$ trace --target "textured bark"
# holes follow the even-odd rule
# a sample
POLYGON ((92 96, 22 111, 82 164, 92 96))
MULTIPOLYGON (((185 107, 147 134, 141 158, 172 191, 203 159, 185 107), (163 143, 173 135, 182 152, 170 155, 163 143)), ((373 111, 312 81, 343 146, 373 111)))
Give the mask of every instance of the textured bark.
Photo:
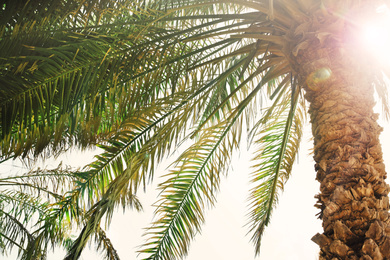
POLYGON ((309 111, 314 139, 314 156, 317 179, 321 184, 316 206, 320 209, 319 217, 323 222, 324 233, 315 235, 312 240, 320 246, 320 259, 371 259, 375 260, 390 259, 390 228, 388 186, 385 182, 386 175, 379 138, 379 134, 382 130, 376 121, 378 116, 373 112, 374 102, 373 95, 374 91, 367 71, 359 67, 359 63, 350 59, 353 55, 344 49, 328 43, 322 45, 328 48, 321 48, 319 43, 315 43, 304 52, 300 52, 296 59, 299 66, 298 72, 302 76, 301 81, 305 81, 306 98, 310 103, 309 111))

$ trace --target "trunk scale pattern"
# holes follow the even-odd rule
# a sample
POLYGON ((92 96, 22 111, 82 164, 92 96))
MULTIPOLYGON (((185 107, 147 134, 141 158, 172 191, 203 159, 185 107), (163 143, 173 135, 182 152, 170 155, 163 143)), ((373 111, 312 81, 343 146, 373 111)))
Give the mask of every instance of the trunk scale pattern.
POLYGON ((317 234, 311 239, 320 246, 320 259, 337 259, 370 260, 390 259, 390 239, 389 186, 385 183, 386 176, 379 136, 382 129, 376 122, 378 115, 373 112, 375 102, 373 96, 374 91, 368 76, 362 81, 362 73, 368 73, 351 60, 343 48, 317 48, 313 47, 300 54, 297 59, 301 71, 302 79, 305 83, 306 98, 310 104, 309 110, 314 140, 314 156, 317 179, 320 183, 320 193, 316 196, 318 200, 316 205, 320 210, 319 217, 323 222, 324 234, 317 234))

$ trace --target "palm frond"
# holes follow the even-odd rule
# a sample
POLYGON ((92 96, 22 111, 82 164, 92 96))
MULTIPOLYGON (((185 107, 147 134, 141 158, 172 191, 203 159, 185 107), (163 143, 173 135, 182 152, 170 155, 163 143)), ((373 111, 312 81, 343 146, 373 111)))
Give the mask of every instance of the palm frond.
POLYGON ((272 212, 278 201, 278 190, 283 190, 283 187, 289 176, 297 153, 302 133, 301 131, 303 121, 301 108, 297 109, 300 92, 297 88, 291 92, 286 90, 283 95, 285 97, 276 105, 270 106, 273 110, 269 120, 261 122, 261 130, 256 132, 257 140, 254 142, 260 146, 254 161, 259 162, 253 166, 256 170, 252 173, 252 182, 257 185, 251 190, 250 201, 251 211, 249 215, 250 219, 250 230, 253 234, 252 239, 255 245, 256 254, 260 254, 260 248, 261 238, 265 228, 269 223, 272 212), (289 102, 291 96, 291 105, 289 102))
POLYGON ((18 248, 19 256, 22 259, 31 259, 41 257, 47 250, 49 244, 50 242, 53 247, 59 240, 60 242, 64 234, 60 226, 56 226, 55 231, 56 235, 49 233, 55 229, 48 228, 54 224, 48 222, 44 223, 50 214, 50 205, 38 198, 20 192, 12 191, 0 193, 0 218, 1 222, 0 229, 1 234, 0 238, 3 252, 8 248, 10 249, 15 246, 18 248))
POLYGON ((104 253, 105 251, 105 258, 111 260, 118 260, 120 259, 118 254, 117 253, 110 240, 103 229, 100 229, 96 235, 96 237, 95 241, 97 245, 97 250, 102 250, 104 253))
POLYGON ((68 239, 72 224, 72 220, 77 220, 83 216, 83 209, 76 209, 77 205, 73 203, 68 203, 67 199, 66 192, 73 189, 75 185, 80 179, 78 175, 68 168, 63 169, 60 164, 55 170, 39 169, 30 171, 26 174, 0 178, 0 185, 2 188, 0 195, 0 212, 1 223, 0 227, 2 250, 10 251, 12 247, 16 246, 19 250, 19 259, 44 259, 49 248, 60 245, 68 239), (69 216, 78 216, 73 218, 69 216))
POLYGON ((193 115, 189 112, 193 110, 194 103, 199 102, 194 98, 202 94, 208 96, 202 92, 206 91, 218 81, 217 79, 210 82, 200 89, 194 89, 194 93, 189 92, 189 96, 175 106, 172 98, 168 99, 161 99, 162 104, 154 103, 148 110, 144 107, 144 112, 149 112, 144 116, 139 113, 134 117, 133 122, 129 119, 125 121, 119 133, 124 137, 117 135, 113 138, 114 141, 109 145, 102 147, 105 151, 102 155, 98 156, 98 160, 91 165, 91 171, 89 171, 88 179, 79 185, 78 192, 73 192, 78 197, 83 190, 90 189, 88 198, 97 197, 103 198, 93 206, 87 215, 91 215, 88 220, 79 237, 75 242, 68 254, 68 259, 73 259, 79 255, 89 237, 96 229, 103 215, 108 214, 113 211, 115 204, 119 199, 119 194, 134 194, 139 186, 140 180, 145 180, 145 172, 154 169, 154 161, 162 158, 164 153, 170 150, 171 145, 177 142, 180 132, 187 127, 183 126, 182 122, 188 122, 193 115), (149 114, 156 118, 148 119, 149 114), (170 102, 170 106, 166 106, 166 101, 170 102), (152 130, 154 135, 149 135, 152 130), (152 165, 148 166, 150 160, 152 165), (171 117, 176 120, 170 120, 171 117), (167 107, 169 109, 164 112, 167 107))
MULTIPOLYGON (((90 210, 85 215, 85 224, 77 239, 73 242, 71 247, 68 251, 67 255, 65 259, 78 259, 80 255, 91 235, 102 236, 100 225, 101 220, 105 214, 107 223, 110 223, 112 214, 117 204, 121 202, 126 205, 136 209, 138 211, 142 209, 142 206, 138 199, 134 194, 127 192, 127 188, 129 181, 132 177, 130 172, 125 172, 114 179, 109 185, 105 194, 103 194, 102 199, 92 206, 90 210)), ((108 247, 106 252, 116 258, 116 253, 113 251, 107 238, 103 241, 108 247)))
MULTIPOLYGON (((40 153, 50 142, 54 151, 57 146, 71 145, 75 142, 85 146, 98 140, 99 136, 110 131, 117 126, 117 122, 132 108, 141 106, 145 102, 149 102, 163 91, 167 91, 165 81, 174 89, 177 76, 169 71, 181 72, 185 64, 176 59, 174 52, 181 54, 183 49, 180 44, 174 44, 174 38, 168 38, 169 43, 164 45, 161 38, 151 41, 139 35, 144 26, 136 21, 137 16, 130 13, 127 18, 134 22, 124 24, 117 20, 110 24, 98 24, 92 28, 86 28, 63 31, 45 31, 46 34, 54 34, 51 38, 34 36, 34 32, 26 32, 26 39, 19 43, 10 43, 13 39, 1 42, 20 51, 12 57, 12 51, 4 52, 1 58, 7 62, 1 67, 2 73, 0 88, 1 97, 0 102, 1 121, 0 132, 2 143, 2 158, 12 154, 25 156, 33 148, 36 154, 40 153), (141 78, 141 71, 148 71, 148 76, 141 78), (165 64, 164 70, 160 69, 155 64, 165 64), (117 99, 121 94, 126 93, 125 98, 117 99), (129 105, 117 104, 119 100, 129 105), (119 116, 115 111, 119 107, 119 116), (166 77, 159 79, 164 73, 166 77), (103 29, 106 34, 100 34, 103 29), (167 56, 171 61, 166 62, 167 56)), ((150 35, 152 31, 159 33, 153 29, 146 33, 150 35)), ((113 18, 116 12, 109 17, 113 18)))
POLYGON ((215 199, 214 194, 218 189, 220 176, 226 170, 229 163, 231 153, 237 143, 234 136, 229 136, 232 127, 241 114, 237 114, 234 118, 231 119, 204 130, 198 141, 184 152, 177 161, 176 170, 167 175, 168 180, 161 184, 162 198, 158 206, 156 213, 159 217, 148 231, 149 240, 144 246, 143 253, 150 254, 146 259, 175 259, 180 258, 187 254, 188 247, 190 241, 200 229, 204 220, 203 213, 205 205, 213 205, 215 199))
POLYGON ((68 167, 63 168, 61 163, 57 168, 49 170, 39 168, 35 170, 32 170, 24 174, 0 178, 0 187, 10 190, 10 189, 14 190, 39 197, 46 197, 48 201, 54 202, 57 200, 62 198, 64 193, 68 191, 74 187, 74 183, 78 178, 77 174, 70 168, 68 167))

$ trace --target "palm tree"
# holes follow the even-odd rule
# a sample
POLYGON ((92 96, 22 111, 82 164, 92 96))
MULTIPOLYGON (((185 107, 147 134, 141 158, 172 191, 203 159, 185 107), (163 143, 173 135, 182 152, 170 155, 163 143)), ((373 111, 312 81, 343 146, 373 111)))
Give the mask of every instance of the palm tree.
MULTIPOLYGON (((158 111, 158 107, 149 108, 158 95, 162 98, 166 83, 174 80, 180 67, 186 65, 179 62, 168 68, 155 68, 152 62, 164 62, 164 57, 159 57, 158 46, 172 57, 184 51, 168 39, 155 40, 150 40, 150 35, 165 34, 161 29, 150 26, 146 32, 145 26, 155 15, 142 7, 142 3, 127 1, 5 1, 1 3, 0 44, 1 70, 0 97, 0 125, 1 146, 0 161, 4 162, 12 158, 20 158, 29 163, 41 155, 45 157, 57 155, 75 145, 83 148, 99 143, 113 135, 126 118, 127 126, 144 113, 158 111), (156 78, 169 72, 172 76, 168 78, 156 78), (145 111, 135 110, 136 107, 145 107, 145 111)), ((105 184, 109 183, 121 169, 109 169, 111 158, 107 158, 108 166, 102 165, 104 173, 91 170, 70 172, 68 168, 60 168, 49 171, 36 170, 20 176, 1 176, 0 246, 3 253, 15 247, 19 250, 19 255, 22 259, 45 258, 48 248, 58 245, 68 247, 71 243, 71 227, 82 224, 87 216, 86 208, 90 209, 105 189, 105 184)), ((100 226, 94 226, 94 235, 99 245, 111 259, 118 257, 104 231, 100 226)), ((135 195, 122 192, 120 199, 124 206, 142 208, 135 195)))
POLYGON ((257 147, 250 196, 250 229, 256 252, 260 252, 261 238, 284 184, 289 177, 299 145, 305 114, 309 114, 314 140, 314 155, 317 178, 321 185, 317 206, 323 223, 324 232, 312 238, 320 247, 320 259, 390 259, 389 193, 379 139, 380 128, 376 122, 377 116, 373 111, 375 89, 381 99, 388 117, 387 98, 383 75, 390 72, 357 42, 357 32, 364 20, 377 15, 376 8, 383 1, 287 0, 210 0, 158 0, 139 3, 124 1, 92 1, 68 16, 62 13, 58 23, 46 23, 45 18, 36 26, 33 19, 26 18, 26 22, 5 23, 1 45, 10 48, 1 54, 7 62, 2 68, 1 114, 2 158, 6 158, 59 150, 75 143, 84 147, 97 142, 104 151, 94 162, 75 175, 80 178, 64 199, 56 204, 87 209, 80 217, 73 216, 84 228, 69 250, 67 259, 77 259, 90 236, 99 232, 102 216, 110 216, 118 204, 139 206, 136 191, 153 179, 155 165, 185 140, 189 147, 181 154, 161 185, 161 200, 157 202, 156 220, 147 231, 148 240, 141 251, 146 259, 177 259, 186 255, 190 241, 202 227, 204 207, 214 204, 221 176, 227 172, 231 155, 238 147, 247 128, 249 142, 257 147), (47 37, 43 43, 31 35, 35 29, 47 37), (11 37, 20 32, 14 28, 23 28, 21 37, 11 37), (263 101, 263 96, 269 97, 270 102, 263 101), (306 100, 310 104, 306 113, 306 100), (9 85, 18 87, 11 91, 9 85))

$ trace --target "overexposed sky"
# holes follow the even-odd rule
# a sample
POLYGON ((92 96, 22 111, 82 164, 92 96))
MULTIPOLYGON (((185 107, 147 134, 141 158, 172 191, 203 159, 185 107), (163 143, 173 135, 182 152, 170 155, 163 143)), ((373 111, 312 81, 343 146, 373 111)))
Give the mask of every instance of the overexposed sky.
MULTIPOLYGON (((240 158, 235 158, 233 169, 221 184, 221 188, 215 207, 207 212, 206 221, 201 234, 192 242, 187 260, 211 259, 222 260, 250 259, 273 260, 318 260, 319 247, 311 239, 317 232, 322 233, 321 221, 315 216, 319 211, 313 206, 316 202, 314 196, 319 190, 319 183, 315 181, 314 162, 310 153, 312 146, 310 125, 306 127, 298 159, 293 169, 292 176, 287 183, 284 191, 280 197, 279 204, 272 216, 271 222, 263 237, 260 257, 254 258, 254 251, 250 239, 250 235, 246 235, 248 230, 245 226, 247 222, 246 213, 248 212, 247 203, 249 176, 249 161, 252 156, 245 151, 241 151, 240 158)), ((142 227, 148 227, 152 216, 152 208, 140 213, 118 214, 113 220, 113 224, 108 232, 121 257, 128 260, 139 259, 134 252, 143 240, 140 236, 143 232, 142 227)), ((390 123, 380 120, 380 125, 385 127, 381 137, 384 154, 384 159, 390 167, 390 147, 385 145, 389 143, 390 123)), ((146 201, 154 202, 153 198, 143 197, 144 204, 147 205, 146 201)), ((91 259, 85 256, 84 260, 91 259)))
MULTIPOLYGON (((247 222, 247 199, 249 187, 249 161, 252 156, 245 150, 240 153, 239 158, 234 158, 233 170, 229 174, 227 178, 223 178, 221 185, 221 190, 217 197, 217 202, 214 208, 207 211, 206 216, 206 222, 200 235, 192 242, 187 260, 211 259, 216 260, 258 259, 265 260, 317 260, 319 248, 309 239, 318 232, 322 232, 321 223, 315 216, 318 211, 314 206, 315 202, 314 195, 319 191, 319 184, 315 180, 314 164, 310 152, 312 146, 310 138, 310 127, 307 125, 299 154, 298 163, 294 166, 292 176, 285 186, 285 191, 280 197, 279 204, 273 214, 270 225, 263 236, 261 255, 254 259, 254 251, 250 239, 250 235, 246 235, 248 229, 244 226, 247 222)), ((128 260, 138 260, 136 250, 144 241, 143 235, 144 229, 150 225, 154 209, 148 206, 154 203, 158 193, 149 187, 146 194, 139 194, 145 210, 139 213, 128 210, 124 215, 120 209, 114 217, 111 226, 107 232, 121 259, 128 260)), ((389 144, 390 124, 382 121, 379 123, 385 127, 381 136, 385 162, 390 168, 390 147, 384 144, 389 144)), ((70 163, 74 166, 82 166, 92 155, 81 155, 76 152, 63 157, 64 163, 70 163)), ((7 162, 7 167, 2 167, 0 173, 10 173, 18 169, 17 163, 7 162)), ((85 260, 98 259, 93 249, 83 252, 81 259, 85 260)), ((63 259, 64 252, 58 250, 53 254, 49 254, 49 260, 63 259)), ((16 253, 12 255, 1 259, 16 259, 16 253)), ((49 167, 54 167, 58 164, 48 161, 49 167)), ((154 181, 157 185, 158 178, 154 181)))
MULTIPOLYGON (((239 158, 234 158, 233 170, 222 180, 220 192, 217 196, 217 203, 213 209, 208 210, 205 217, 206 221, 202 231, 191 244, 187 260, 212 259, 230 260, 243 259, 249 259, 300 260, 304 259, 313 260, 318 259, 318 247, 309 239, 315 234, 321 231, 321 222, 314 216, 318 211, 313 206, 315 202, 314 196, 319 188, 319 184, 315 182, 314 165, 308 150, 311 146, 308 142, 310 135, 305 134, 303 146, 300 151, 299 164, 295 165, 292 176, 285 188, 285 191, 280 198, 278 207, 274 212, 270 225, 263 236, 262 249, 259 257, 254 258, 254 250, 250 240, 250 235, 246 235, 248 231, 246 214, 248 213, 247 202, 249 187, 250 159, 252 155, 245 150, 241 152, 239 158)), ((109 232, 113 243, 118 246, 118 253, 125 259, 139 259, 134 252, 143 239, 138 237, 144 232, 139 227, 139 223, 143 223, 144 227, 148 227, 152 216, 152 210, 143 212, 139 217, 136 213, 115 216, 109 232), (130 234, 134 234, 136 236, 130 239, 130 234)), ((149 203, 154 203, 152 198, 149 203)), ((85 256, 85 260, 90 259, 85 256)))

